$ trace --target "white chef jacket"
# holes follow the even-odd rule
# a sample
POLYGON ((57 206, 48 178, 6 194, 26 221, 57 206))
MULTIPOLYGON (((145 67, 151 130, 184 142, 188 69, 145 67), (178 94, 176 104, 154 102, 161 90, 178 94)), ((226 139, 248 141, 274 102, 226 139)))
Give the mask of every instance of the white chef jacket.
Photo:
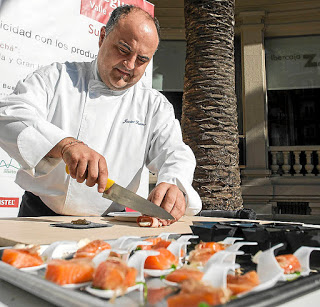
MULTIPOLYGON (((158 175, 157 183, 165 182, 177 185, 186 195, 187 206, 186 215, 196 215, 201 209, 201 199, 191 185, 195 166, 195 158, 190 148, 183 143, 179 122, 175 119, 173 107, 162 94, 155 90, 145 87, 142 81, 125 90, 112 92, 101 80, 97 70, 96 60, 90 63, 56 63, 42 68, 31 74, 24 81, 19 81, 13 93, 0 101, 0 146, 12 157, 20 163, 21 167, 16 176, 16 183, 22 188, 38 196, 52 210, 61 215, 100 216, 109 208, 112 202, 104 198, 97 191, 97 187, 88 187, 83 183, 79 183, 66 174, 64 160, 44 157, 58 142, 67 137, 73 137, 82 141, 106 158, 110 178, 120 185, 147 197, 148 189, 148 180, 144 180, 145 167, 158 175)), ((113 203, 112 211, 123 211, 123 206, 113 203)))

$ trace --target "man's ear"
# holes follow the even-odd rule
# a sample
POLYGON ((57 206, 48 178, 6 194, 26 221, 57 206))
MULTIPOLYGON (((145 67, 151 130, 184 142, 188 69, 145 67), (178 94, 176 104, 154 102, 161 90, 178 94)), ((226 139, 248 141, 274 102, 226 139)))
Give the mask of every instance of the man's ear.
POLYGON ((105 26, 102 26, 100 31, 99 44, 99 48, 100 48, 102 44, 106 34, 105 26))

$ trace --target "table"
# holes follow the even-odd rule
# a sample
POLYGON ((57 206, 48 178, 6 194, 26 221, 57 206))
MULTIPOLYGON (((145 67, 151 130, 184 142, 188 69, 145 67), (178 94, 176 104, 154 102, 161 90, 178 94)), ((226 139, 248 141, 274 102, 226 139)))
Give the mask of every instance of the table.
POLYGON ((18 243, 31 244, 49 244, 56 241, 63 240, 78 240, 86 238, 91 239, 99 239, 106 240, 115 239, 125 235, 138 236, 156 236, 163 232, 181 233, 191 233, 190 225, 195 221, 200 221, 204 220, 213 221, 217 221, 228 220, 221 218, 208 218, 197 216, 189 217, 185 217, 173 224, 164 228, 148 228, 140 227, 134 222, 126 222, 118 221, 111 217, 84 217, 94 223, 111 223, 112 227, 86 229, 70 229, 50 226, 50 224, 58 222, 70 222, 80 217, 62 216, 54 216, 52 217, 39 217, 17 218, 0 218, 0 246, 11 246, 18 243))

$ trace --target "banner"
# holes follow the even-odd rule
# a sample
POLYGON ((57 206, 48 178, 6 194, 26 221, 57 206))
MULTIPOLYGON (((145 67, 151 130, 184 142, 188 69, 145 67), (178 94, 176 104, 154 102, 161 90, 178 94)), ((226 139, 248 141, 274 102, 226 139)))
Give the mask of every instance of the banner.
POLYGON ((302 37, 280 38, 271 38, 265 40, 266 60, 267 84, 268 90, 301 89, 304 88, 320 88, 320 51, 319 47, 320 43, 320 36, 300 36, 302 37))
MULTIPOLYGON (((0 0, 0 97, 4 97, 13 91, 18 81, 37 69, 52 62, 79 61, 91 62, 97 57, 100 29, 107 21, 111 12, 118 6, 126 4, 133 4, 144 9, 153 15, 154 7, 151 3, 141 0, 132 1, 128 0, 119 1, 109 0, 65 0, 27 0, 17 0, 13 1, 7 0, 0 0)), ((0 148, 0 217, 16 216, 23 191, 14 182, 16 173, 20 166, 0 148)), ((147 68, 144 78, 148 85, 152 87, 152 62, 147 68)))
POLYGON ((132 0, 121 1, 119 0, 81 0, 81 8, 80 13, 83 15, 105 24, 106 24, 112 12, 115 8, 125 4, 134 5, 143 9, 148 12, 152 16, 154 16, 154 5, 146 1, 132 0))

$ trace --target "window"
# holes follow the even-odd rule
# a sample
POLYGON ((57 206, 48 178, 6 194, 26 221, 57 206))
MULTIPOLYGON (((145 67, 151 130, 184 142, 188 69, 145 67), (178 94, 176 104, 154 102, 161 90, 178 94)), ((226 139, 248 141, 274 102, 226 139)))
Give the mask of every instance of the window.
POLYGON ((158 50, 155 54, 153 60, 153 87, 161 92, 172 104, 174 106, 176 118, 180 120, 182 111, 182 100, 184 81, 185 58, 186 50, 186 41, 161 41, 158 50))
POLYGON ((269 142, 270 146, 284 146, 307 145, 319 145, 320 135, 320 123, 319 119, 320 113, 320 88, 315 89, 278 90, 272 90, 268 91, 269 118, 268 122, 269 132, 269 142))
POLYGON ((314 145, 319 145, 320 135, 320 124, 318 119, 320 115, 320 52, 319 48, 320 40, 320 36, 306 36, 302 37, 280 38, 266 39, 265 43, 266 51, 266 62, 267 78, 268 118, 269 146, 275 146, 314 145))

